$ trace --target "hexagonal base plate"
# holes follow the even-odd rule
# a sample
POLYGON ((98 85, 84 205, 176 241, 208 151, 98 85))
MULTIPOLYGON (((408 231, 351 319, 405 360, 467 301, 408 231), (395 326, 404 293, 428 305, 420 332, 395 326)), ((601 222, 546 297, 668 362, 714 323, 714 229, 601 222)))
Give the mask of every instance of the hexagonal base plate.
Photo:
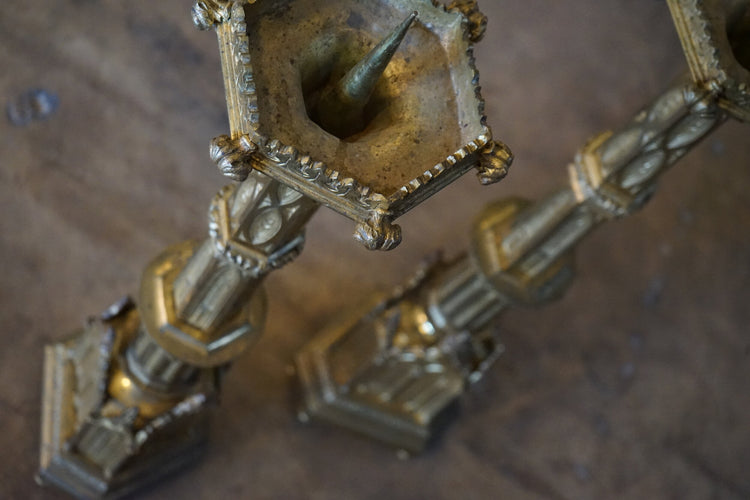
POLYGON ((465 390, 463 375, 451 364, 434 361, 428 362, 382 348, 378 340, 382 310, 375 306, 377 299, 365 307, 353 310, 323 331, 298 353, 295 359, 298 377, 304 393, 304 406, 300 415, 335 424, 398 448, 417 453, 422 451, 435 437, 456 406, 457 399, 465 390))
MULTIPOLYGON (((141 456, 109 477, 100 467, 78 454, 70 444, 81 428, 76 410, 80 403, 80 395, 75 391, 86 386, 91 380, 79 380, 76 372, 94 376, 90 370, 80 370, 79 361, 73 354, 75 348, 83 341, 98 345, 107 331, 98 327, 101 323, 89 325, 66 341, 46 346, 45 353, 42 420, 42 434, 38 480, 41 484, 55 486, 79 498, 119 498, 182 468, 199 458, 203 452, 207 436, 207 415, 203 416, 201 424, 184 433, 180 437, 160 446, 158 452, 141 456)), ((127 336, 125 332, 118 331, 114 334, 120 338, 127 336)), ((103 385, 107 380, 100 380, 103 385)))

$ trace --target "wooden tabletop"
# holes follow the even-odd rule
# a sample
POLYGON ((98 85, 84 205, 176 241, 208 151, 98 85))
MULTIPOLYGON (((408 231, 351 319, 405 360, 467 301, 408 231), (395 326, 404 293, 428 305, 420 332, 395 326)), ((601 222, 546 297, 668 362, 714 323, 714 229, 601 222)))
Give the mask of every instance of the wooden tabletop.
MULTIPOLYGON (((392 450, 330 426, 296 423, 294 385, 286 370, 295 352, 340 309, 401 282, 427 253, 442 247, 450 255, 465 249, 470 222, 485 202, 506 196, 536 198, 565 182, 565 168, 578 147, 594 133, 621 125, 687 67, 665 4, 651 0, 554 2, 538 0, 485 0, 479 3, 491 19, 487 37, 476 49, 489 121, 496 135, 511 146, 517 159, 507 181, 484 188, 470 174, 401 219, 405 242, 391 253, 370 253, 352 240, 353 222, 323 208, 309 226, 305 254, 267 280, 271 309, 264 338, 233 367, 225 382, 221 405, 214 413, 210 450, 198 465, 140 494, 138 498, 431 499, 750 499, 750 128, 734 122, 723 126, 664 177, 656 197, 642 213, 599 229, 577 252, 579 278, 564 299, 540 310, 514 310, 499 320, 506 353, 461 402, 461 412, 436 445, 421 457, 401 462, 392 450)), ((188 0, 23 0, 8 0, 0 17, 0 94, 4 105, 18 102, 29 89, 42 89, 57 97, 58 106, 47 118, 23 125, 0 119, 0 499, 65 498, 61 493, 36 487, 43 345, 67 336, 87 317, 137 289, 141 270, 165 245, 206 234, 206 211, 211 195, 226 182, 208 158, 208 140, 228 130, 215 36, 192 27, 188 0)))

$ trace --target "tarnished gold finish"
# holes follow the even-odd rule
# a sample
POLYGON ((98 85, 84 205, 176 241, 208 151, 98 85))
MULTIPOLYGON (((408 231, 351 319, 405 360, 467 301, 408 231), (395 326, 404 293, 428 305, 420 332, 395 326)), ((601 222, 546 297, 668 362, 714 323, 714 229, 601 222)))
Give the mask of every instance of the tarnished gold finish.
MULTIPOLYGON (((430 263, 416 278, 392 294, 338 318, 297 355, 296 363, 305 398, 300 416, 327 421, 365 434, 408 451, 417 452, 424 447, 447 412, 470 383, 479 379, 501 350, 491 324, 509 306, 539 305, 562 295, 574 277, 574 246, 602 222, 625 216, 642 207, 654 192, 656 181, 664 171, 725 120, 727 113, 740 120, 748 121, 750 4, 745 0, 669 0, 669 4, 692 71, 693 82, 677 84, 635 115, 633 121, 617 133, 606 132, 595 137, 579 151, 569 169, 570 185, 534 203, 512 198, 492 204, 481 213, 473 230, 469 252, 454 261, 430 263)), ((501 147, 488 148, 480 167, 480 176, 504 175, 502 164, 506 155, 501 147)))
MULTIPOLYGON (((493 137, 485 123, 484 106, 472 53, 478 15, 474 1, 446 7, 430 0, 394 0, 373 2, 369 0, 276 0, 250 4, 210 2, 194 10, 201 26, 211 26, 218 19, 230 19, 217 25, 230 117, 231 135, 214 140, 213 156, 222 171, 240 181, 254 168, 358 222, 355 237, 370 249, 391 249, 401 241, 401 229, 391 222, 481 162, 483 154, 492 154, 493 137), (363 110, 363 123, 350 124, 351 130, 341 129, 324 118, 340 112, 339 104, 327 104, 329 89, 368 56, 372 48, 392 34, 403 38, 363 110), (390 31, 414 12, 419 14, 407 30, 390 31), (472 11, 472 22, 463 15, 472 11)), ((499 180, 498 169, 482 178, 485 183, 499 180)))
POLYGON ((301 250, 304 240, 302 228, 318 205, 285 185, 254 171, 243 184, 227 186, 216 195, 209 212, 209 238, 202 242, 185 242, 169 248, 149 265, 143 275, 138 312, 128 303, 107 312, 104 320, 92 322, 71 341, 47 348, 40 479, 87 498, 118 497, 185 464, 200 455, 206 437, 207 405, 214 400, 219 386, 219 371, 253 344, 262 331, 265 314, 265 297, 260 285, 266 274, 292 260, 301 250))
POLYGON ((491 324, 507 307, 539 305, 562 295, 574 277, 574 247, 602 222, 629 215, 647 203, 661 174, 725 120, 728 94, 691 82, 673 86, 635 116, 632 122, 616 133, 604 132, 583 147, 569 167, 570 185, 534 203, 512 198, 489 205, 479 216, 472 231, 470 251, 454 261, 432 263, 390 297, 375 299, 375 303, 352 311, 332 323, 297 355, 296 363, 305 398, 300 415, 303 420, 310 418, 331 422, 411 452, 421 451, 469 384, 479 379, 502 351, 491 324))
POLYGON ((746 0, 667 0, 686 55, 692 75, 697 84, 718 93, 722 105, 736 118, 745 122, 750 121, 750 2, 746 0))
POLYGON ((202 453, 207 435, 207 406, 216 396, 218 373, 213 370, 198 370, 177 361, 171 365, 174 382, 168 391, 147 385, 132 371, 131 350, 138 343, 135 339, 143 336, 137 311, 129 301, 122 301, 111 307, 99 317, 89 320, 82 331, 68 341, 48 346, 45 351, 44 395, 42 414, 42 441, 40 457, 40 480, 65 490, 79 498, 117 497, 128 493, 139 486, 185 466, 202 453))
MULTIPOLYGON (((453 0, 445 6, 446 10, 459 12, 465 17, 469 27, 470 40, 473 42, 481 41, 486 31, 488 19, 479 9, 476 0, 453 0)), ((440 6, 439 0, 433 0, 433 4, 440 6)))
POLYGON ((190 364, 203 367, 218 366, 233 360, 255 341, 260 334, 265 317, 265 298, 262 293, 252 295, 243 303, 233 296, 244 295, 240 289, 249 285, 235 265, 218 262, 222 257, 216 256, 209 242, 205 242, 195 256, 194 245, 182 245, 168 250, 148 266, 143 277, 141 287, 142 321, 147 331, 152 332, 154 341, 168 352, 190 364), (191 292, 204 294, 197 302, 193 321, 184 319, 179 308, 182 289, 174 285, 177 279, 188 280, 193 276, 185 277, 194 269, 185 267, 192 255, 192 263, 201 258, 209 261, 205 266, 213 269, 204 270, 202 288, 192 287, 191 292), (212 324, 211 320, 216 318, 224 320, 212 324), (211 255, 207 255, 206 248, 210 248, 211 255))
POLYGON ((485 120, 471 48, 485 26, 473 2, 459 2, 447 8, 430 0, 264 0, 256 2, 208 0, 195 3, 192 17, 199 28, 217 30, 231 133, 212 140, 209 153, 224 174, 240 182, 222 188, 209 206, 209 238, 173 245, 156 258, 143 273, 137 309, 128 301, 114 306, 70 340, 48 347, 46 355, 40 479, 82 498, 119 497, 182 466, 199 455, 206 438, 207 408, 219 391, 220 373, 260 337, 265 319, 266 301, 261 284, 267 274, 296 258, 304 244, 304 226, 322 202, 358 221, 356 236, 372 249, 390 249, 401 241, 400 229, 390 222, 475 166, 484 185, 505 176, 512 157, 506 146, 493 140, 485 120))

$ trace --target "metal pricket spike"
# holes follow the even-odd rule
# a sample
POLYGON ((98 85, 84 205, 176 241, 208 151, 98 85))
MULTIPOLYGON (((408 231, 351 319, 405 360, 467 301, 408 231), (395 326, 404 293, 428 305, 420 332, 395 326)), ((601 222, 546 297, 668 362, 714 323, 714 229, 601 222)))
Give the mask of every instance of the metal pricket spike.
POLYGON ((323 93, 318 104, 317 109, 320 124, 326 130, 339 137, 346 137, 355 132, 359 132, 363 127, 364 121, 362 114, 377 84, 402 42, 412 24, 416 19, 418 14, 416 11, 411 14, 370 52, 351 69, 347 73, 343 78, 323 93))

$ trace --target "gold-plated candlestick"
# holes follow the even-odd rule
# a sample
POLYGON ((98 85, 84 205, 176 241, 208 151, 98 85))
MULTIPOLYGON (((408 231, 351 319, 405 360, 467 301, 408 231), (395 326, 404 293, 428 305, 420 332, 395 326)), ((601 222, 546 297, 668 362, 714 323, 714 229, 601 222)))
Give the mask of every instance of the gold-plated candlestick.
POLYGON ((693 81, 676 84, 635 115, 632 121, 618 132, 599 134, 580 150, 569 168, 569 185, 534 203, 513 197, 490 205, 480 214, 472 231, 469 252, 452 261, 431 262, 410 281, 390 295, 375 296, 369 304, 353 309, 327 327, 297 355, 296 364, 304 395, 300 417, 327 421, 364 434, 410 452, 420 452, 433 437, 451 408, 472 382, 478 380, 502 351, 492 323, 508 307, 541 305, 562 295, 574 278, 574 247, 598 225, 633 213, 649 200, 662 173, 730 116, 748 122, 750 79, 746 56, 750 42, 750 2, 686 2, 675 0, 669 4, 693 73, 693 81))
POLYGON ((128 300, 115 304, 69 340, 46 348, 40 479, 80 497, 117 497, 177 469, 198 456, 206 440, 207 408, 217 396, 223 371, 262 333, 266 312, 263 277, 297 257, 304 243, 304 226, 321 203, 357 221, 355 237, 371 249, 391 249, 401 241, 401 230, 393 221, 475 166, 482 184, 494 183, 506 175, 512 156, 487 128, 471 48, 483 32, 485 20, 473 2, 461 1, 447 7, 429 0, 334 0, 262 0, 255 2, 206 0, 195 3, 192 17, 199 28, 217 30, 231 133, 212 140, 210 154, 223 173, 242 183, 226 186, 214 197, 209 210, 209 238, 175 245, 156 258, 144 271, 137 306, 128 300))

